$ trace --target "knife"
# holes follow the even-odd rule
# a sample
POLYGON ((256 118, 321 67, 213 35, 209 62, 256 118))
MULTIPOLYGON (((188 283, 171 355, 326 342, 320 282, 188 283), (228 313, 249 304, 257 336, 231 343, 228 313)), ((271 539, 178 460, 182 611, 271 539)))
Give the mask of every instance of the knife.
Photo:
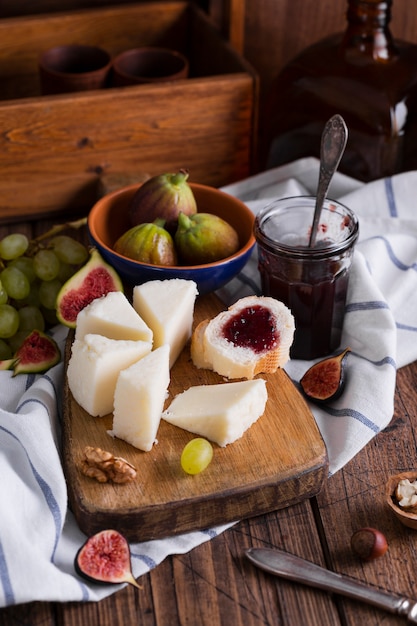
POLYGON ((346 597, 364 602, 394 614, 407 617, 410 622, 417 624, 417 602, 413 600, 380 590, 348 577, 324 568, 302 558, 274 548, 251 548, 246 551, 246 555, 250 561, 261 569, 289 580, 304 584, 330 592, 335 592, 346 597))

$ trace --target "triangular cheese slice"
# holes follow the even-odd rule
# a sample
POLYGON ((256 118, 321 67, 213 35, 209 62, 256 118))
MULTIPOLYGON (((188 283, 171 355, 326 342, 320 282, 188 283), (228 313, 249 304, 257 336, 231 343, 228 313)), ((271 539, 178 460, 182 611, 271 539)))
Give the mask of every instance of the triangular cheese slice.
POLYGON ((76 324, 75 339, 81 339, 87 334, 99 334, 112 339, 130 340, 152 342, 152 331, 132 306, 125 295, 119 291, 114 291, 94 300, 78 313, 76 324))
POLYGON ((169 363, 169 346, 165 345, 155 350, 140 361, 121 372, 117 381, 114 397, 114 405, 113 428, 110 434, 124 440, 139 449, 145 451, 151 451, 157 434, 170 380, 169 363))
POLYGON ((162 414, 162 418, 174 425, 206 438, 222 447, 239 439, 250 426, 264 413, 267 400, 266 384, 264 379, 256 379, 252 380, 209 385, 193 386, 176 396, 166 411, 162 414))
POLYGON ((81 340, 76 338, 72 345, 72 350, 67 369, 67 376, 68 384, 73 396, 80 406, 92 416, 103 416, 112 412, 115 387, 119 372, 150 353, 152 346, 151 342, 110 339, 100 335, 88 334, 81 340))
POLYGON ((191 336, 193 321, 195 300, 198 293, 197 286, 194 281, 179 279, 153 280, 133 288, 133 307, 153 332, 154 348, 167 344, 170 346, 170 368, 174 363, 191 336))

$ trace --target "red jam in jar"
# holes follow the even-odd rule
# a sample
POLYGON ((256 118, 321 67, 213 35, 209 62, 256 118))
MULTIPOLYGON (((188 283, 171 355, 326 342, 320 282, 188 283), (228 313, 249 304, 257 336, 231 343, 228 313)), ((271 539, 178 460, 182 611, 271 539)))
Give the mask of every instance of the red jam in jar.
POLYGON ((276 201, 261 211, 256 217, 255 230, 258 246, 259 269, 263 295, 271 296, 283 302, 291 311, 295 319, 294 341, 290 351, 291 357, 308 360, 328 355, 340 346, 348 282, 354 247, 359 232, 357 218, 350 210, 339 203, 327 200, 323 208, 315 245, 310 248, 308 244, 315 204, 315 197, 300 196, 276 201))

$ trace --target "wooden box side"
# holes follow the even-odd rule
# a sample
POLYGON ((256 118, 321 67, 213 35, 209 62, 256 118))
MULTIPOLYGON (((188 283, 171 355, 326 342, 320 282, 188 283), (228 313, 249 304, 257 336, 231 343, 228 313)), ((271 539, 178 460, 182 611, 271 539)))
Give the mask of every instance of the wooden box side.
POLYGON ((163 2, 122 6, 90 11, 77 11, 67 14, 0 20, 0 76, 3 87, 0 104, 0 165, 3 175, 0 185, 0 222, 55 213, 86 212, 101 193, 103 177, 111 176, 133 182, 147 176, 188 166, 192 181, 218 186, 243 178, 251 173, 255 139, 257 96, 257 77, 250 67, 225 40, 203 12, 186 2, 163 2), (61 41, 65 35, 68 41, 87 41, 104 46, 113 54, 136 45, 162 44, 180 49, 190 57, 191 77, 176 84, 130 87, 56 96, 39 96, 37 69, 37 52, 61 41))

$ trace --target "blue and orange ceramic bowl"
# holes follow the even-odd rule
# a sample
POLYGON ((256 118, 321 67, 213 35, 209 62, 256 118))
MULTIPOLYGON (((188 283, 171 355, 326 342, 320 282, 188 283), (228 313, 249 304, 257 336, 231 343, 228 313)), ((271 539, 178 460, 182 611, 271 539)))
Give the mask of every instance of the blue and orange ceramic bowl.
POLYGON ((254 214, 242 201, 213 187, 193 183, 189 183, 193 191, 199 212, 207 212, 220 216, 235 228, 239 236, 240 248, 236 253, 222 260, 208 264, 191 266, 164 266, 147 264, 130 259, 114 251, 113 246, 117 239, 131 227, 128 217, 128 204, 140 185, 122 188, 103 197, 93 206, 88 216, 88 230, 91 243, 97 248, 102 256, 117 272, 122 280, 131 285, 141 284, 150 280, 159 280, 181 278, 195 281, 198 287, 199 294, 205 294, 216 290, 225 285, 242 270, 249 258, 255 245, 253 230, 254 222, 254 214))

